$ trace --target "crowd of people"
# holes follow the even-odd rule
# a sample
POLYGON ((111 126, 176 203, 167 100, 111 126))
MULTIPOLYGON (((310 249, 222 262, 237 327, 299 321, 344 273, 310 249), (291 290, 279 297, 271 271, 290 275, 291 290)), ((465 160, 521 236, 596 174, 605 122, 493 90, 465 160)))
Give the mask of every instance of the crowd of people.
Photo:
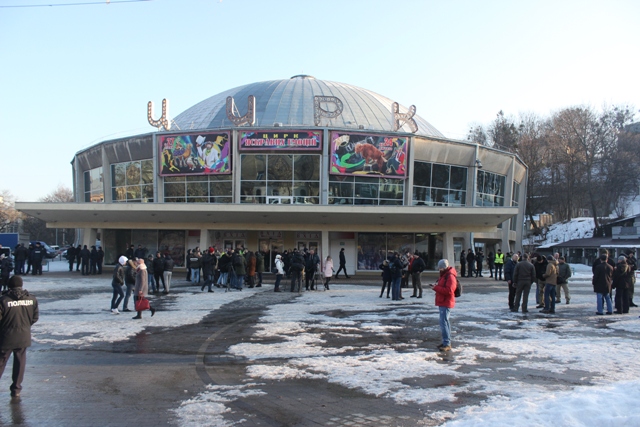
POLYGON ((105 254, 101 246, 92 245, 90 250, 87 245, 79 245, 76 247, 71 246, 67 249, 67 253, 66 255, 70 272, 74 271, 74 262, 76 266, 75 271, 80 271, 82 275, 96 275, 102 274, 104 258, 105 254))

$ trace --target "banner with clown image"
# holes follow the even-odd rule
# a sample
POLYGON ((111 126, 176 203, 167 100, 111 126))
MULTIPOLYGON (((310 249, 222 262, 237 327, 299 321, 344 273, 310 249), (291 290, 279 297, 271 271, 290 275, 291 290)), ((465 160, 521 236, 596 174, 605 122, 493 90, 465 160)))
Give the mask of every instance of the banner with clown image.
POLYGON ((407 153, 408 137, 401 136, 373 135, 332 131, 330 135, 331 150, 330 173, 336 175, 347 175, 352 176, 356 175, 375 176, 390 178, 406 178, 407 168, 407 153))
POLYGON ((198 133, 174 135, 158 135, 159 171, 160 176, 198 175, 231 174, 230 155, 230 132, 215 132, 213 133, 198 133))

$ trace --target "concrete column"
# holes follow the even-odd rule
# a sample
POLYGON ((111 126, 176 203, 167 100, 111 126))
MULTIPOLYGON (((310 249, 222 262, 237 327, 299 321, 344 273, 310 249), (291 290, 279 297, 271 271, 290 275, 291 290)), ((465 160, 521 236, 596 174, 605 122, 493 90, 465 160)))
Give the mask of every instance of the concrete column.
POLYGON ((453 234, 454 233, 446 232, 443 235, 443 257, 449 261, 449 266, 456 266, 455 258, 456 259, 454 251, 453 234))
POLYGON ((86 228, 83 230, 82 237, 82 246, 87 245, 87 247, 90 247, 95 244, 97 236, 97 229, 93 228, 86 228))
POLYGON ((102 171, 103 185, 104 199, 104 203, 112 203, 112 191, 111 187, 112 183, 111 170, 108 157, 106 151, 105 147, 103 144, 101 157, 102 159, 102 171))
MULTIPOLYGON (((321 260, 321 264, 324 269, 324 260, 327 258, 325 257, 331 253, 329 253, 330 251, 329 232, 326 228, 321 231, 321 247, 319 251, 320 253, 318 254, 321 260)), ((335 260, 334 259, 334 264, 336 264, 335 260)))
POLYGON ((207 229, 201 229, 200 232, 200 248, 203 253, 204 253, 204 251, 208 249, 211 244, 210 245, 209 236, 209 230, 207 229))

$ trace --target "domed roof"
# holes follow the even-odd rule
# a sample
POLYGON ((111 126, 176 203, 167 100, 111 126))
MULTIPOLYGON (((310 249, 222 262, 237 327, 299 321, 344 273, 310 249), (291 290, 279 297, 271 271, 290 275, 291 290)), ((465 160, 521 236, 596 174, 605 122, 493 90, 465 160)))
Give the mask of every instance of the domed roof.
MULTIPOLYGON (((257 82, 227 90, 211 97, 186 110, 172 120, 181 130, 222 128, 235 126, 226 115, 226 99, 233 96, 237 111, 236 115, 241 116, 247 113, 248 97, 254 95, 256 113, 254 127, 271 127, 276 123, 280 123, 284 126, 315 127, 314 108, 314 96, 331 96, 339 98, 343 105, 342 113, 334 118, 321 117, 320 127, 346 128, 394 132, 394 125, 392 105, 394 101, 371 91, 347 84, 321 80, 307 75, 298 75, 288 79, 257 82)), ((418 127, 416 134, 426 136, 444 136, 430 124, 416 114, 413 118, 418 127)), ((402 127, 397 131, 412 133, 410 126, 401 120, 402 127)), ((400 104, 399 113, 406 113, 408 109, 400 104)))

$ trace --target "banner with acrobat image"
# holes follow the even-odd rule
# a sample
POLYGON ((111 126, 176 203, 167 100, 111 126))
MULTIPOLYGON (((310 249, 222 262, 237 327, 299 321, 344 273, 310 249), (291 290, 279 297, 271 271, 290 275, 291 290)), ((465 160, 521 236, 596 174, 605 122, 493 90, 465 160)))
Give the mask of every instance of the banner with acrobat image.
POLYGON ((408 137, 403 137, 383 135, 371 135, 356 133, 349 133, 333 131, 330 135, 331 150, 330 173, 336 175, 354 175, 375 176, 391 178, 406 178, 407 168, 407 153, 408 137))
POLYGON ((159 174, 163 176, 182 175, 202 175, 231 174, 230 157, 230 132, 209 132, 207 133, 199 133, 172 135, 164 135, 158 136, 158 148, 160 165, 159 174))

